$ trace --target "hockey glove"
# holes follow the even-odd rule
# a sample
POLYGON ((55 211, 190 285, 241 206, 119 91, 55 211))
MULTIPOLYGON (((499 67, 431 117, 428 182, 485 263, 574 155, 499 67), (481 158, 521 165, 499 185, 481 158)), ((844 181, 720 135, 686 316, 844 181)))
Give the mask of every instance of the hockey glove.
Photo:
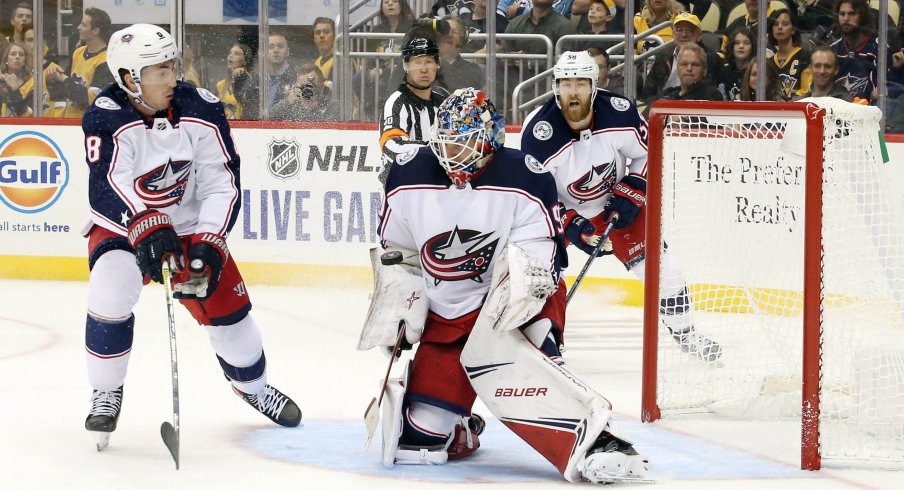
MULTIPOLYGON (((596 230, 594 225, 588 220, 573 210, 568 210, 563 213, 563 227, 565 231, 566 238, 573 244, 588 255, 593 254, 595 246, 599 237, 593 235, 596 230)), ((597 256, 601 256, 611 254, 612 250, 610 245, 606 243, 597 256)))
POLYGON ((605 207, 603 213, 604 220, 609 222, 614 212, 618 215, 618 219, 613 229, 622 229, 631 225, 636 219, 641 209, 646 204, 646 181, 642 178, 634 175, 624 177, 613 189, 611 198, 605 207))
POLYGON ((204 299, 213 295, 218 285, 224 265, 229 257, 229 251, 224 237, 213 233, 201 233, 192 235, 188 253, 188 279, 174 285, 174 297, 180 299, 204 299))
POLYGON ((172 258, 177 270, 181 269, 182 261, 182 246, 168 215, 153 209, 148 209, 133 216, 129 222, 127 237, 130 245, 135 249, 136 261, 142 274, 148 276, 155 282, 162 283, 162 261, 172 258))

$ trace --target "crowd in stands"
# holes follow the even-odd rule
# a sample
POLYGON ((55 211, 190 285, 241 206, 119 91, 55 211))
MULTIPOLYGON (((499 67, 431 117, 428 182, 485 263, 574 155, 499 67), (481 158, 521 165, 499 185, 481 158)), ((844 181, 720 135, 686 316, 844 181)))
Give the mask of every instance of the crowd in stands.
MULTIPOLYGON (((488 14, 494 14, 497 34, 541 34, 554 43, 567 34, 623 35, 625 16, 632 15, 635 32, 642 32, 666 22, 653 42, 638 41, 633 47, 637 56, 665 42, 671 45, 637 66, 637 100, 642 108, 659 98, 690 100, 756 100, 793 101, 813 94, 874 103, 877 98, 878 2, 867 0, 772 0, 766 13, 768 39, 765 46, 757 45, 758 0, 637 0, 635 12, 624 12, 624 0, 498 0, 495 13, 487 13, 486 0, 436 0, 426 12, 415 12, 408 0, 380 0, 377 15, 364 31, 405 36, 366 40, 356 49, 388 55, 353 62, 354 118, 372 121, 381 103, 398 85, 404 72, 397 54, 407 38, 427 36, 439 46, 441 62, 435 89, 449 92, 465 86, 483 87, 487 72, 481 54, 486 51, 485 37, 473 35, 486 31, 488 14), (756 97, 757 51, 764 48, 767 57, 766 94, 756 97)), ((237 39, 223 55, 186 48, 183 62, 184 80, 210 89, 225 103, 228 117, 239 119, 260 118, 258 63, 266 63, 266 108, 270 119, 312 121, 338 118, 335 60, 336 20, 322 17, 316 19, 303 40, 272 27, 265 53, 258 53, 249 41, 237 39), (219 68, 198 73, 196 55, 220 60, 219 68)), ((112 26, 105 11, 89 7, 77 26, 79 42, 72 55, 44 63, 42 110, 44 117, 79 117, 102 87, 113 82, 105 64, 105 48, 112 26)), ((33 58, 36 50, 30 1, 12 7, 0 40, 0 117, 19 117, 33 115, 33 58)), ((899 0, 889 0, 888 78, 890 112, 901 118, 889 117, 890 125, 904 125, 904 73, 904 51, 901 47, 899 0)), ((622 75, 609 76, 611 55, 619 54, 612 39, 583 38, 564 48, 588 50, 601 65, 601 86, 616 92, 625 90, 622 75)), ((510 94, 515 84, 536 72, 524 74, 523 64, 504 56, 497 64, 497 89, 510 94)), ((497 54, 546 54, 547 45, 534 39, 505 39, 496 46, 497 54)), ((49 48, 38 42, 45 56, 49 48)))

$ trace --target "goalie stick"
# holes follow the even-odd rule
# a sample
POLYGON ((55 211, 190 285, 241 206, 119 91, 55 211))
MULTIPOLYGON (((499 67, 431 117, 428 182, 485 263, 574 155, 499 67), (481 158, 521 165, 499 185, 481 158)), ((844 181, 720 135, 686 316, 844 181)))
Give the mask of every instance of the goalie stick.
POLYGON ((567 294, 566 300, 566 304, 568 304, 582 281, 589 268, 604 246, 615 224, 618 219, 618 215, 613 213, 613 215, 606 228, 600 237, 598 242, 589 257, 567 294))
POLYGON ((379 397, 374 397, 370 402, 364 414, 364 419, 368 434, 364 449, 365 453, 367 451, 375 433, 379 420, 380 407, 382 403, 392 366, 396 359, 405 334, 404 324, 400 321, 399 328, 399 334, 391 352, 389 362, 379 395, 379 397))
POLYGON ((175 323, 173 301, 173 293, 171 281, 172 275, 169 259, 163 261, 162 269, 163 281, 165 293, 168 319, 171 365, 173 406, 173 422, 163 422, 160 429, 162 439, 174 459, 177 471, 179 467, 179 403, 178 370, 175 323))

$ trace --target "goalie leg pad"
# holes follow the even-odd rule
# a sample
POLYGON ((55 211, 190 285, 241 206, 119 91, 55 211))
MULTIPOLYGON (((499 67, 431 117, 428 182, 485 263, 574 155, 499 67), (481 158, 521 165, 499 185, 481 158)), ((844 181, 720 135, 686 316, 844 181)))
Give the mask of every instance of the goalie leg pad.
POLYGON ((424 281, 419 266, 411 265, 412 261, 408 260, 392 265, 384 265, 380 259, 382 249, 374 248, 370 251, 374 277, 374 289, 366 319, 359 339, 358 350, 367 350, 376 346, 394 346, 398 335, 400 322, 404 322, 406 331, 405 338, 412 345, 418 342, 424 329, 429 306, 425 291, 424 281))
POLYGON ((383 397, 382 412, 382 463, 385 468, 392 468, 397 461, 401 437, 403 432, 403 408, 405 395, 411 370, 411 362, 406 362, 401 378, 388 378, 383 397))
POLYGON ((569 482, 581 481, 580 468, 587 453, 607 425, 611 414, 610 403, 566 369, 558 365, 535 347, 520 330, 494 330, 492 321, 483 321, 479 318, 462 352, 461 361, 475 391, 495 416, 554 465, 569 482))

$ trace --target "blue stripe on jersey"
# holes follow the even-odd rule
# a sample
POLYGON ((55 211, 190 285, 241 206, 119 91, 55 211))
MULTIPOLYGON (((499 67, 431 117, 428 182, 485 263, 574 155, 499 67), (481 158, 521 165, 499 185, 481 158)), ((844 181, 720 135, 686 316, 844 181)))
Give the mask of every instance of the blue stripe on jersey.
POLYGON ((264 374, 266 367, 266 360, 263 351, 257 361, 249 366, 241 367, 234 366, 226 361, 217 354, 217 358, 226 376, 232 380, 242 382, 251 382, 260 379, 264 374))
POLYGON ((102 358, 109 358, 120 357, 130 350, 133 342, 134 326, 135 318, 133 314, 127 319, 119 322, 107 323, 94 318, 87 314, 85 344, 86 348, 92 355, 102 358))

